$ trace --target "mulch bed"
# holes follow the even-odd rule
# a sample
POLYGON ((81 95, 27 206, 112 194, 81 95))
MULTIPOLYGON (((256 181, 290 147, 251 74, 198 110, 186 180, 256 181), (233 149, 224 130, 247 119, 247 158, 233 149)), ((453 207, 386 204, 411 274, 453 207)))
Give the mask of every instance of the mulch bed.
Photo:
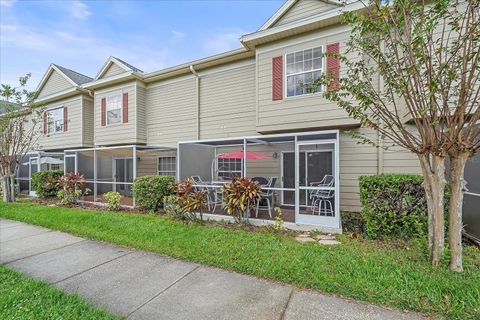
MULTIPOLYGON (((219 227, 232 230, 241 230, 249 232, 266 232, 278 234, 290 237, 294 237, 302 232, 286 229, 288 230, 276 230, 271 227, 273 226, 257 226, 246 223, 234 223, 227 221, 206 220, 202 222, 182 221, 185 223, 200 223, 209 226, 219 227)), ((123 207, 119 210, 115 211, 110 211, 104 206, 87 202, 83 202, 78 204, 65 206, 61 204, 59 200, 55 198, 28 198, 28 201, 18 201, 21 202, 28 202, 46 206, 52 206, 82 209, 114 213, 124 213, 145 215, 150 213, 134 208, 123 207)), ((168 218, 162 209, 154 214, 168 218)))

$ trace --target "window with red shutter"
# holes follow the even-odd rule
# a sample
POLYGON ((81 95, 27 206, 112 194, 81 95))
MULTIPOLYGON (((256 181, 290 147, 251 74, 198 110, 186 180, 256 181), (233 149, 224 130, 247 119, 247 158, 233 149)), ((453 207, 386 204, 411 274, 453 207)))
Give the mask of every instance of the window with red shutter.
POLYGON ((339 89, 340 62, 337 56, 335 56, 339 54, 339 43, 327 44, 327 54, 328 52, 327 61, 327 76, 332 78, 327 89, 329 91, 334 91, 339 89))
POLYGON ((63 130, 64 132, 68 131, 68 109, 69 108, 65 107, 63 109, 63 118, 64 116, 63 120, 64 122, 63 126, 63 130))
POLYGON ((106 126, 106 99, 105 97, 101 99, 101 126, 106 126))
POLYGON ((283 98, 283 56, 278 56, 280 57, 276 57, 272 58, 272 100, 275 101, 282 100, 283 98))
POLYGON ((123 93, 123 102, 122 109, 123 113, 122 115, 123 123, 128 123, 128 93, 123 93))

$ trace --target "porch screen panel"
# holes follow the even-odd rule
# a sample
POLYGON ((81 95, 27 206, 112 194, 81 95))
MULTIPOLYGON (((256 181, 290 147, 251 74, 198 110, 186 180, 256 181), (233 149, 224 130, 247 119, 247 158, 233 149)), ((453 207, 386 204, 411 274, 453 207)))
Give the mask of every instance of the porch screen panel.
POLYGON ((281 208, 281 218, 286 222, 295 222, 295 154, 294 156, 295 146, 294 141, 264 141, 260 139, 256 139, 247 143, 247 177, 256 181, 261 185, 262 193, 262 199, 253 217, 261 219, 270 220, 274 219, 279 214, 274 208, 281 208))
POLYGON ((181 180, 195 176, 199 176, 204 181, 211 181, 214 169, 213 165, 215 157, 215 147, 207 145, 193 144, 180 144, 179 149, 180 156, 179 161, 179 166, 177 169, 179 172, 181 180))
POLYGON ((335 182, 335 155, 334 144, 310 144, 300 146, 298 156, 305 165, 300 167, 299 174, 300 197, 302 198, 300 202, 300 214, 324 217, 336 217, 335 206, 335 182))

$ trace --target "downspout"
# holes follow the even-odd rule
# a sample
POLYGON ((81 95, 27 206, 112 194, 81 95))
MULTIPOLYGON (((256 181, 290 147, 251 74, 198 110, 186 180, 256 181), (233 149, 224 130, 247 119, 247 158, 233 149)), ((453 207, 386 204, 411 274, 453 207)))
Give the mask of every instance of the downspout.
POLYGON ((192 64, 189 68, 191 72, 196 78, 196 133, 197 137, 195 138, 200 141, 200 77, 195 70, 192 64))

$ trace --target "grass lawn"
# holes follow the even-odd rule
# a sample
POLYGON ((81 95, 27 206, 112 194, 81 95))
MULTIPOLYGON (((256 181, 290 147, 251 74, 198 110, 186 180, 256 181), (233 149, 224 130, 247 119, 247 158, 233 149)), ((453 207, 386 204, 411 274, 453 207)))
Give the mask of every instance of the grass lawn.
POLYGON ((99 309, 93 307, 77 296, 65 294, 61 290, 54 288, 43 282, 26 277, 17 272, 0 265, 0 319, 76 319, 119 319, 99 309))
POLYGON ((155 216, 90 211, 79 209, 70 209, 32 204, 0 204, 0 216, 67 232, 84 237, 160 253, 174 257, 280 281, 302 287, 314 288, 326 292, 393 307, 420 311, 440 318, 463 319, 480 319, 480 251, 470 246, 465 251, 465 271, 462 275, 449 272, 447 265, 435 270, 430 267, 422 244, 412 242, 409 247, 358 239, 349 240, 347 236, 341 236, 342 246, 322 246, 312 243, 300 244, 289 237, 263 232, 249 232, 218 227, 186 224, 155 216))

